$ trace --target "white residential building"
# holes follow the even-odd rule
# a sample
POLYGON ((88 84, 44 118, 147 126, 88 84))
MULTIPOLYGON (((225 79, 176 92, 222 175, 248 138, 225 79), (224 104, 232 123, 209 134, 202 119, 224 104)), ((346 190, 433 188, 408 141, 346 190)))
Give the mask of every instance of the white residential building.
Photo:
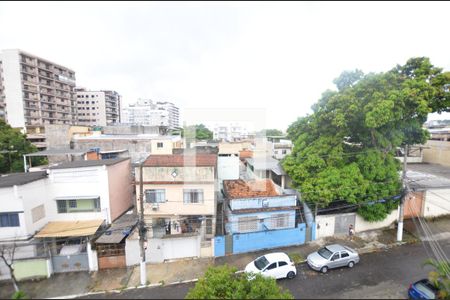
POLYGON ((243 139, 248 139, 248 129, 244 123, 238 122, 217 122, 210 124, 205 124, 209 130, 213 131, 213 139, 216 140, 226 141, 230 142, 239 141, 243 139))
POLYGON ((116 91, 105 90, 97 91, 89 91, 83 88, 76 88, 77 100, 77 108, 79 119, 79 125, 90 126, 105 126, 120 123, 121 97, 116 91))
POLYGON ((6 120, 12 127, 26 129, 31 126, 41 126, 45 124, 77 124, 76 98, 74 89, 75 87, 75 72, 65 67, 36 56, 17 49, 12 49, 8 50, 3 50, 0 55, 0 117, 6 120))
POLYGON ((154 102, 153 100, 145 99, 139 99, 136 103, 132 104, 122 109, 122 122, 127 124, 153 126, 166 126, 171 129, 179 128, 179 109, 173 103, 167 102, 154 102))

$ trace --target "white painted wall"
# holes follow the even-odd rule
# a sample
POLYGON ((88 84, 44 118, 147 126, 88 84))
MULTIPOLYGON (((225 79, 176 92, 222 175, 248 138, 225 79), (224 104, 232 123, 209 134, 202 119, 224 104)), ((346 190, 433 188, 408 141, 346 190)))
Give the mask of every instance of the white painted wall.
POLYGON ((333 215, 320 215, 316 216, 316 239, 335 235, 334 234, 335 220, 335 216, 333 215))
POLYGON ((140 262, 140 250, 139 239, 140 238, 136 237, 128 236, 125 243, 126 265, 129 266, 138 265, 140 262))
POLYGON ((356 215, 355 224, 354 226, 355 232, 361 232, 369 230, 373 230, 383 228, 390 226, 393 222, 397 221, 398 217, 398 209, 394 209, 383 221, 375 222, 371 222, 365 221, 362 217, 357 214, 356 215))
POLYGON ((450 189, 433 189, 431 190, 426 190, 423 211, 424 217, 434 217, 442 215, 450 214, 450 189))
POLYGON ((10 50, 3 50, 1 56, 3 73, 2 75, 4 82, 3 82, 7 112, 7 121, 13 128, 25 128, 25 121, 23 104, 22 83, 20 68, 19 53, 17 49, 12 49, 10 50))
POLYGON ((63 169, 58 169, 50 170, 49 177, 51 184, 50 200, 48 201, 49 213, 49 220, 56 221, 71 221, 97 219, 105 219, 108 224, 111 223, 109 194, 108 185, 108 179, 106 167, 101 166, 99 167, 73 168, 63 169), (60 214, 57 213, 57 204, 55 198, 60 197, 76 197, 79 196, 87 196, 100 197, 101 212, 64 213, 60 214))
POLYGON ((239 171, 240 161, 238 153, 237 155, 225 156, 218 156, 217 166, 218 178, 220 184, 222 184, 223 179, 224 180, 232 180, 239 179, 239 171))

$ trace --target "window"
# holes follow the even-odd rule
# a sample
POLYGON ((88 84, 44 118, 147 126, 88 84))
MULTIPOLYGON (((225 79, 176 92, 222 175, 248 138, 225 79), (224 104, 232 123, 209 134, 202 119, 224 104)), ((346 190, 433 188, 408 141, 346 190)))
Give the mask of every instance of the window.
POLYGON ((283 228, 288 226, 289 214, 275 214, 271 217, 272 223, 272 228, 283 228))
POLYGON ((267 270, 275 269, 277 267, 277 263, 273 263, 267 267, 267 270))
POLYGON ((184 189, 184 202, 185 204, 198 203, 203 203, 203 190, 201 189, 184 189))
POLYGON ((0 227, 19 227, 20 225, 19 220, 18 213, 0 213, 0 227))
POLYGON ((166 202, 165 191, 164 189, 151 189, 145 191, 145 201, 148 203, 162 203, 166 202))
POLYGON ((349 257, 349 254, 347 252, 343 251, 342 253, 341 251, 341 258, 349 257))
POLYGON ((256 216, 253 216, 249 217, 242 217, 238 218, 238 228, 239 232, 250 232, 257 231, 258 227, 258 219, 256 216))
POLYGON ((212 234, 213 232, 212 227, 212 223, 213 225, 212 219, 206 219, 206 234, 212 234))
POLYGON ((95 96, 96 95, 91 95, 91 98, 94 98, 95 96))
POLYGON ((101 211, 100 203, 100 199, 98 196, 97 198, 75 199, 67 199, 57 200, 57 207, 58 213, 66 213, 89 212, 97 212, 101 211))
POLYGON ((287 265, 287 262, 283 261, 279 261, 281 262, 278 262, 279 267, 281 267, 287 265))
POLYGON ((163 142, 158 142, 157 144, 157 148, 163 148, 163 142))
POLYGON ((339 253, 335 253, 337 254, 334 254, 331 260, 332 261, 339 259, 339 253))
POLYGON ((282 152, 282 154, 287 154, 287 150, 283 149, 282 152))

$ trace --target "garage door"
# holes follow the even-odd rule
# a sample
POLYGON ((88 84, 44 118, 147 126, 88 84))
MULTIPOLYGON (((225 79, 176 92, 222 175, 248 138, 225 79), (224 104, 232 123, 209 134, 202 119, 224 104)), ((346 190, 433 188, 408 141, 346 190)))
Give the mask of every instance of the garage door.
POLYGON ((163 250, 164 260, 169 260, 182 258, 199 257, 200 255, 200 243, 199 236, 193 236, 191 237, 169 238, 163 240, 163 250))

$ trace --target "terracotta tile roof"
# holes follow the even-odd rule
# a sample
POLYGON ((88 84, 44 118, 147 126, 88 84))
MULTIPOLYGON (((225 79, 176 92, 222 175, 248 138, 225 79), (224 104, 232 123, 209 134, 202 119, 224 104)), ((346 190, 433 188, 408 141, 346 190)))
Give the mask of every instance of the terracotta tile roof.
POLYGON ((275 196, 279 195, 275 188, 274 184, 270 179, 258 180, 253 180, 245 181, 241 179, 236 180, 223 180, 224 187, 224 191, 228 198, 233 199, 238 198, 261 197, 275 196))
POLYGON ((202 154, 192 155, 186 154, 188 155, 178 154, 174 154, 170 155, 150 155, 146 160, 143 166, 153 166, 158 167, 156 166, 162 167, 166 166, 171 167, 196 166, 216 166, 217 160, 217 156, 214 154, 202 154))

